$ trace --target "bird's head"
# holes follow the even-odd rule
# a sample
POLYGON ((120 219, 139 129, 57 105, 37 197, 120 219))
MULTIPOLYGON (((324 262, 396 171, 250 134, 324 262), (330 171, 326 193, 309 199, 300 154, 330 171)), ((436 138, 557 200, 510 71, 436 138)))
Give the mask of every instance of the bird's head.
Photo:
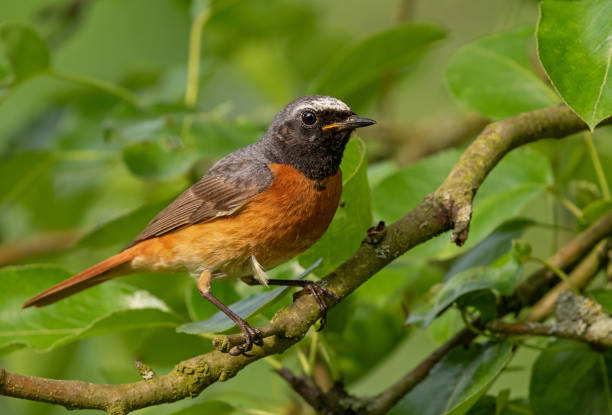
POLYGON ((339 167, 345 147, 353 130, 362 127, 375 124, 374 120, 359 117, 343 102, 333 97, 322 95, 312 95, 299 98, 293 101, 277 114, 264 137, 274 157, 284 163, 290 164, 312 179, 318 180, 335 174, 339 167))

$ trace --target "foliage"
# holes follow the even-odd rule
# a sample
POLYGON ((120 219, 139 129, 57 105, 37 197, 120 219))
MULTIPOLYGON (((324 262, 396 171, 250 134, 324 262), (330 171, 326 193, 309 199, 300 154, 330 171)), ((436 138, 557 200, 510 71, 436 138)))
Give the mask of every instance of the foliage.
POLYGON ((530 385, 530 399, 533 411, 537 414, 555 413, 560 414, 570 414, 581 412, 595 415, 609 413, 612 409, 612 404, 610 384, 607 380, 612 374, 612 361, 609 351, 605 353, 594 352, 585 347, 562 341, 558 341, 551 346, 550 351, 543 352, 538 358, 534 365, 530 385))
MULTIPOLYGON (((220 157, 261 137, 277 110, 297 96, 318 92, 338 96, 359 113, 379 121, 349 142, 343 161, 343 201, 327 233, 303 255, 268 273, 277 278, 302 278, 321 259, 309 278, 323 277, 347 259, 361 244, 368 228, 381 220, 395 222, 438 186, 462 154, 462 143, 432 143, 441 150, 410 164, 403 164, 401 154, 433 144, 409 129, 444 130, 448 118, 467 120, 466 109, 493 121, 565 102, 592 128, 612 114, 610 1, 543 1, 537 9, 535 2, 496 0, 477 5, 419 0, 409 22, 395 13, 391 2, 296 2, 288 0, 138 0, 130 2, 57 1, 5 2, 0 7, 0 262, 0 280, 5 288, 0 295, 0 366, 15 372, 104 383, 124 383, 138 380, 130 361, 137 358, 165 373, 178 361, 211 350, 210 339, 215 332, 237 329, 199 296, 193 279, 179 275, 136 275, 97 286, 47 308, 20 310, 20 304, 35 293, 122 249, 160 209, 199 177, 220 157), (43 244, 46 239, 63 232, 80 235, 76 244, 43 244), (511 4, 522 12, 509 19, 496 6, 511 4), (201 24, 201 44, 194 44, 189 33, 201 24)), ((458 316, 497 319, 499 302, 532 270, 530 260, 549 257, 573 235, 612 210, 608 186, 612 178, 612 138, 605 128, 588 135, 516 149, 503 158, 477 192, 468 242, 462 249, 450 244, 447 233, 418 246, 381 271, 329 313, 327 327, 269 362, 313 374, 322 383, 343 379, 349 391, 372 395, 388 387, 435 347, 465 325, 458 316)), ((547 343, 528 363, 512 364, 526 350, 518 343, 497 337, 452 350, 415 389, 406 395, 390 413, 497 415, 610 412, 611 352, 591 350, 568 341, 547 343)), ((147 414, 191 414, 306 413, 305 404, 261 361, 193 402, 142 410, 147 414)), ((239 282, 219 281, 211 288, 223 302, 241 310, 254 326, 265 324, 277 309, 292 302, 289 288, 251 288, 239 282)), ((0 398, 1 413, 54 414, 54 407, 0 398)), ((609 283, 600 276, 593 284, 592 296, 610 312, 612 300, 609 283)))
POLYGON ((507 343, 485 345, 473 345, 468 349, 456 349, 449 353, 432 372, 429 377, 400 401, 391 414, 464 414, 479 398, 487 389, 511 358, 511 346, 507 343))
POLYGON ((610 94, 612 87, 612 80, 608 79, 611 71, 612 49, 612 22, 607 18, 612 12, 612 4, 604 0, 585 2, 543 1, 541 8, 542 15, 538 28, 538 36, 539 53, 542 63, 555 87, 564 99, 585 121, 592 129, 612 112, 612 102, 610 94))

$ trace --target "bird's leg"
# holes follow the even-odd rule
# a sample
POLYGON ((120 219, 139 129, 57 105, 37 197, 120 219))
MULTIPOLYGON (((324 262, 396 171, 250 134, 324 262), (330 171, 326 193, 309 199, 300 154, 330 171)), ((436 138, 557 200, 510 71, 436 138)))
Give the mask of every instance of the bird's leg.
POLYGON ((321 313, 319 331, 325 326, 328 307, 326 300, 326 295, 335 299, 339 297, 334 293, 321 286, 315 282, 306 280, 269 279, 263 270, 263 267, 259 264, 254 256, 251 256, 251 262, 254 273, 257 277, 257 279, 252 277, 243 277, 242 280, 249 285, 265 285, 294 286, 300 287, 303 289, 294 294, 294 300, 307 293, 312 294, 320 309, 321 313))
POLYGON ((260 330, 252 327, 243 319, 226 306, 210 292, 211 280, 211 275, 210 271, 204 271, 200 276, 197 283, 198 289, 202 297, 211 302, 231 319, 233 320, 240 329, 245 339, 244 344, 237 346, 228 353, 235 356, 237 355, 244 354, 252 349, 253 344, 263 346, 263 341, 262 334, 260 330))

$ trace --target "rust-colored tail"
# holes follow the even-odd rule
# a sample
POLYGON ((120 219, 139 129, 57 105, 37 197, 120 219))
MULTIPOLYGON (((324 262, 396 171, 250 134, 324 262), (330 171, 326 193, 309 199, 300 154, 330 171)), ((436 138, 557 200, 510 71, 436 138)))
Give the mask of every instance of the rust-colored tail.
POLYGON ((85 289, 101 283, 118 275, 119 274, 109 273, 113 269, 129 261, 134 257, 135 249, 128 249, 118 254, 113 256, 46 290, 25 302, 22 306, 23 309, 31 306, 40 307, 48 305, 79 292, 85 289))

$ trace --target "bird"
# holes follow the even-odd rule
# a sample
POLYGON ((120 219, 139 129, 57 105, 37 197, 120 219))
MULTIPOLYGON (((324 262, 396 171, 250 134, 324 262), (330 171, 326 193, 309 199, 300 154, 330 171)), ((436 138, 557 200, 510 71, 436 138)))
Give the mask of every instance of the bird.
POLYGON ((344 151, 352 132, 358 128, 375 124, 374 120, 357 116, 348 105, 336 98, 324 95, 310 95, 295 99, 278 112, 264 135, 258 140, 227 155, 214 164, 201 179, 187 189, 151 220, 147 226, 119 253, 42 292, 24 303, 21 308, 45 306, 113 278, 137 272, 186 272, 197 279, 197 287, 202 297, 213 304, 235 322, 243 334, 244 342, 230 350, 231 355, 246 354, 255 345, 263 345, 262 333, 232 311, 211 293, 211 281, 224 278, 239 278, 251 285, 301 286, 300 294, 312 293, 321 311, 321 327, 324 323, 327 307, 326 297, 334 294, 315 282, 304 280, 269 279, 265 271, 288 261, 314 244, 326 231, 339 205, 342 189, 342 174, 340 167, 344 151))

